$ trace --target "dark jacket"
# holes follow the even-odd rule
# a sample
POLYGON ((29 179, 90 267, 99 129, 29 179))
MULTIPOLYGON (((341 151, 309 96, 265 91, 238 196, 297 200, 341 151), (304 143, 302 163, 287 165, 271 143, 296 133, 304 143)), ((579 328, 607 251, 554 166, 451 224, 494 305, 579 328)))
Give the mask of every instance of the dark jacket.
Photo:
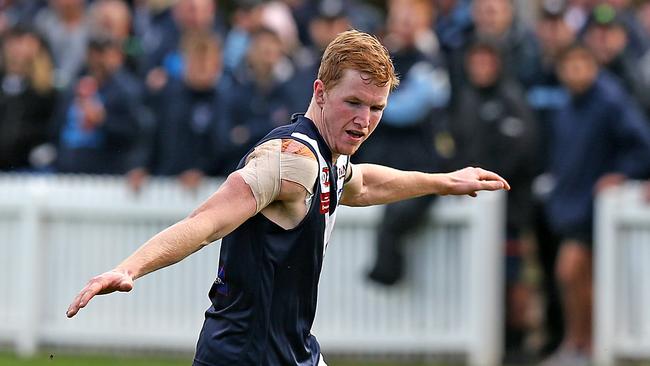
POLYGON ((16 76, 10 77, 0 74, 0 170, 15 170, 30 169, 29 155, 33 148, 48 141, 49 137, 51 116, 55 106, 56 95, 54 90, 46 93, 39 93, 30 85, 29 81, 16 76))
POLYGON ((259 87, 248 68, 244 65, 233 75, 231 84, 228 89, 222 121, 217 127, 218 142, 212 143, 218 150, 214 153, 223 156, 224 161, 223 172, 228 173, 235 169, 240 159, 255 143, 274 128, 284 124, 290 119, 291 112, 291 104, 286 83, 279 81, 274 82, 266 89, 259 87))
POLYGON ((545 204, 545 210, 550 224, 557 233, 566 237, 576 235, 580 238, 590 238, 592 229, 594 186, 598 179, 608 173, 619 172, 631 178, 646 177, 650 172, 650 128, 643 114, 629 96, 610 74, 602 71, 593 86, 583 94, 572 98, 557 114, 553 121, 553 135, 549 170, 556 183, 545 204))
POLYGON ((625 51, 612 60, 605 67, 609 72, 616 76, 629 94, 634 97, 646 114, 646 116, 650 115, 650 82, 641 76, 639 71, 641 68, 638 58, 634 57, 630 51, 625 51))
POLYGON ((141 103, 141 84, 129 74, 123 71, 117 71, 99 87, 97 98, 103 103, 106 115, 105 119, 102 124, 92 131, 84 131, 80 128, 78 118, 78 111, 74 103, 76 88, 72 88, 63 99, 56 117, 58 144, 58 156, 56 165, 57 171, 69 173, 110 174, 123 174, 132 167, 132 152, 138 140, 142 125, 141 118, 143 111, 143 107, 141 103))
POLYGON ((184 81, 172 79, 160 93, 151 100, 151 110, 154 111, 157 123, 154 128, 153 140, 145 160, 140 165, 147 167, 151 174, 167 176, 180 174, 189 169, 195 169, 211 174, 216 167, 216 158, 209 149, 210 139, 223 108, 223 91, 219 90, 218 85, 208 90, 195 90, 189 87, 184 81))
POLYGON ((453 112, 450 129, 455 145, 454 168, 458 169, 468 166, 475 166, 494 171, 508 180, 513 189, 508 193, 507 214, 508 229, 515 235, 529 223, 531 200, 531 183, 534 176, 534 166, 537 150, 537 125, 519 84, 507 78, 499 81, 491 88, 478 88, 467 84, 460 92, 458 98, 458 106, 453 112))

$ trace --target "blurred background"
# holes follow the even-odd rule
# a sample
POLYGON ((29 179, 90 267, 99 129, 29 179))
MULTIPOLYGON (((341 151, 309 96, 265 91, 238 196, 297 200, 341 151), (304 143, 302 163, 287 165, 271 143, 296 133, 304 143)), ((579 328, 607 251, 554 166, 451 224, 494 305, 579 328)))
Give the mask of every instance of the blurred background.
POLYGON ((217 261, 218 243, 194 262, 143 279, 141 295, 99 303, 97 313, 75 323, 62 318, 67 304, 88 277, 113 266, 155 232, 181 218, 213 191, 258 139, 307 108, 323 50, 339 32, 354 28, 375 34, 390 51, 402 84, 391 95, 380 125, 352 161, 373 162, 407 170, 448 171, 472 165, 496 171, 514 187, 507 195, 483 195, 476 200, 426 197, 343 215, 334 238, 325 261, 315 335, 320 336, 329 365, 410 364, 503 364, 584 365, 650 359, 650 272, 643 263, 650 259, 650 69, 650 0, 294 0, 274 1, 252 0, 0 0, 0 281, 0 346, 0 365, 162 365, 189 364, 217 261))

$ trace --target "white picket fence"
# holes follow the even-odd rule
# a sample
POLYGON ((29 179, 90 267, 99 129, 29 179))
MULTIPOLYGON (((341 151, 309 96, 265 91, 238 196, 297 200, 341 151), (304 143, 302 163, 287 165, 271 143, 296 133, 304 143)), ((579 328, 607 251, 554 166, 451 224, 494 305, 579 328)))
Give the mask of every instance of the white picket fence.
POLYGON ((597 365, 606 366, 613 365, 622 359, 650 359, 650 203, 644 202, 639 184, 634 183, 603 193, 597 202, 595 256, 595 360, 597 365))
MULTIPOLYGON (((13 343, 20 354, 31 355, 43 344, 79 347, 120 347, 193 351, 205 310, 208 306, 207 291, 215 276, 219 245, 215 243, 178 264, 142 278, 131 293, 98 297, 72 320, 65 317, 68 304, 89 278, 114 266, 153 234, 183 217, 218 187, 219 181, 207 181, 195 193, 184 190, 171 180, 154 179, 137 195, 128 190, 123 179, 106 177, 0 175, 0 343, 13 343)), ((503 196, 498 193, 483 193, 477 199, 444 197, 432 208, 429 223, 422 232, 413 235, 407 248, 408 274, 405 282, 394 288, 384 288, 367 283, 364 274, 373 258, 374 238, 381 210, 377 208, 351 209, 342 207, 326 257, 320 287, 318 311, 314 332, 326 353, 461 354, 473 365, 499 365, 502 350, 503 196)))

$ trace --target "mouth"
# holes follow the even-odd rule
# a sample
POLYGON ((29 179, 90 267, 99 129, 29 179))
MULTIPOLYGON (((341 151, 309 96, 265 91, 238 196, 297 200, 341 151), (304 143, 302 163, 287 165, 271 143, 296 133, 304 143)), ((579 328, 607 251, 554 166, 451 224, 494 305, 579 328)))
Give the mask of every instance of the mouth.
POLYGON ((347 135, 353 139, 358 140, 360 140, 364 138, 365 134, 361 132, 353 130, 346 130, 347 135))

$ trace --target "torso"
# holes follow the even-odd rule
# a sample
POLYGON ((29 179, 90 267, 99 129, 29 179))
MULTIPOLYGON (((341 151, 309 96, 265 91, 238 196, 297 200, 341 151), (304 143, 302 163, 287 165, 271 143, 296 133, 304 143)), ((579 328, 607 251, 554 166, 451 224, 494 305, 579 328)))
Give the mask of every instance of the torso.
POLYGON ((305 204, 310 195, 303 188, 283 180, 281 194, 294 194, 293 199, 273 203, 223 239, 217 280, 210 290, 210 297, 213 304, 206 313, 206 319, 197 347, 195 365, 317 365, 321 347, 310 332, 316 309, 318 282, 325 251, 331 232, 349 158, 341 157, 332 165, 329 149, 311 121, 300 116, 293 124, 276 129, 260 142, 276 139, 292 138, 307 145, 319 159, 319 178, 314 182, 313 197, 305 204))

